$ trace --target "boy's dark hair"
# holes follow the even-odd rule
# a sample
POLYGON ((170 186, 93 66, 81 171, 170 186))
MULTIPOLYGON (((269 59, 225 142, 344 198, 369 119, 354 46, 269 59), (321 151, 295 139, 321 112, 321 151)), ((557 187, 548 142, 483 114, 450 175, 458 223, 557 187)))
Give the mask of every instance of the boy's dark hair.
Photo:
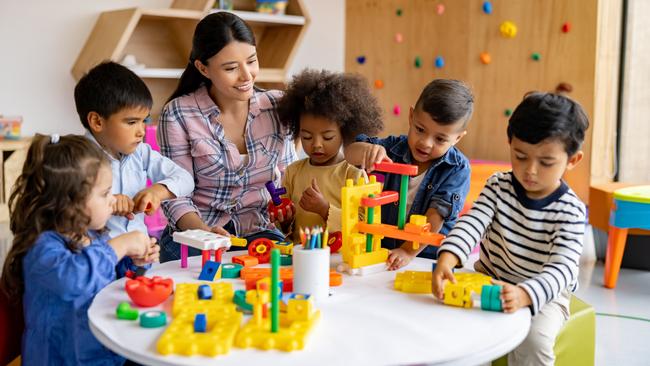
POLYGON ((0 282, 0 290, 3 290, 9 299, 19 300, 22 296, 24 285, 22 267, 23 258, 43 232, 50 230, 65 234, 70 239, 66 244, 69 250, 78 252, 83 246, 82 241, 86 236, 91 219, 86 212, 86 202, 95 184, 100 167, 109 163, 105 154, 97 144, 82 136, 69 135, 60 137, 58 142, 52 143, 51 137, 37 134, 31 144, 21 174, 14 185, 9 199, 10 221, 10 229, 14 236, 12 246, 5 261, 0 282))
POLYGON ((442 125, 449 125, 463 120, 463 128, 465 128, 473 113, 474 99, 471 91, 466 84, 458 80, 442 79, 435 79, 425 86, 416 103, 415 109, 419 109, 427 113, 436 122, 442 125))
POLYGON ((125 108, 134 107, 140 107, 151 109, 153 102, 151 93, 143 81, 137 75, 127 68, 114 62, 108 61, 97 65, 81 78, 75 87, 74 94, 76 108, 83 126, 89 130, 87 117, 90 112, 97 112, 102 118, 107 118, 125 108))
POLYGON ((507 131, 509 142, 514 137, 530 144, 537 144, 546 139, 556 139, 562 142, 569 157, 573 156, 580 148, 585 136, 585 132, 589 126, 588 118, 580 105, 571 99, 561 95, 550 93, 533 92, 526 95, 523 100, 517 107, 510 118, 507 131))
POLYGON ((376 99, 371 93, 366 81, 362 76, 346 73, 336 73, 324 70, 319 71, 306 69, 293 77, 284 96, 279 103, 277 109, 280 119, 284 125, 288 126, 294 137, 299 136, 300 126, 300 117, 306 114, 326 118, 337 123, 340 128, 344 143, 352 142, 359 133, 374 135, 383 130, 383 122, 381 118, 381 110, 376 99))

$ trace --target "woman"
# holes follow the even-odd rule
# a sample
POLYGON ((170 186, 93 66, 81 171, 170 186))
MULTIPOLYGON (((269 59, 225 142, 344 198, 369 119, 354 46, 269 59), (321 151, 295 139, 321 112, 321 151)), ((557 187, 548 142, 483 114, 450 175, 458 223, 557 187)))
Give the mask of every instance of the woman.
MULTIPOLYGON (((275 108, 277 101, 282 95, 280 91, 262 91, 253 86, 259 70, 254 35, 249 26, 239 17, 225 11, 207 15, 196 27, 190 59, 177 88, 164 108, 158 125, 158 139, 162 153, 194 175, 196 188, 191 197, 172 199, 163 205, 169 224, 161 239, 161 262, 180 258, 179 246, 171 241, 171 233, 175 230, 201 229, 222 234, 231 234, 251 240, 261 237, 282 241, 284 235, 271 224, 266 207, 270 198, 263 185, 268 181, 274 181, 278 186, 285 167, 297 159, 291 133, 280 124, 275 108)), ((199 255, 198 250, 189 255, 199 255)))

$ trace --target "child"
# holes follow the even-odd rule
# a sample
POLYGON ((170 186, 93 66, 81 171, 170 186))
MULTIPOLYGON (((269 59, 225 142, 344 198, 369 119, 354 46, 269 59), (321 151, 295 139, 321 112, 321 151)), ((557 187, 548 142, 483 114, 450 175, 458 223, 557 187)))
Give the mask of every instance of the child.
POLYGON ((112 237, 135 229, 147 234, 143 213, 153 214, 160 205, 161 201, 191 194, 195 188, 192 176, 173 162, 142 142, 152 103, 152 97, 144 82, 136 75, 125 67, 113 62, 105 62, 95 67, 80 79, 75 88, 75 103, 82 125, 87 129, 86 137, 95 142, 104 150, 110 160, 113 176, 113 193, 116 199, 114 204, 113 215, 109 220, 107 226, 112 237), (156 184, 146 188, 147 178, 156 184))
POLYGON ((26 365, 65 365, 91 364, 122 365, 125 360, 102 346, 89 331, 87 311, 95 295, 118 276, 122 276, 131 264, 143 265, 158 260, 159 248, 148 236, 138 231, 121 235, 111 239, 103 233, 105 225, 111 215, 115 198, 110 194, 112 181, 110 166, 103 152, 92 142, 81 136, 36 135, 30 146, 21 176, 17 180, 9 201, 11 213, 10 226, 14 236, 13 245, 4 264, 1 282, 2 288, 10 299, 22 299, 25 319, 25 328, 22 340, 22 362, 26 365))
MULTIPOLYGON (((390 136, 384 139, 362 135, 357 137, 357 141, 346 148, 346 160, 355 165, 360 165, 370 171, 374 164, 384 160, 418 166, 418 175, 410 178, 407 208, 408 216, 415 214, 425 215, 432 227, 431 231, 447 234, 456 220, 469 190, 470 168, 468 160, 455 146, 466 133, 466 127, 471 117, 473 109, 473 97, 470 90, 461 81, 438 79, 432 81, 425 87, 415 105, 409 112, 409 128, 407 136, 390 136)), ((400 247, 398 240, 384 238, 381 245, 392 250, 387 261, 388 270, 396 270, 406 265, 417 255, 430 258, 435 257, 435 247, 422 246, 414 251, 411 242, 403 242, 400 247)), ((382 208, 382 223, 397 224, 398 206, 385 204, 382 208)), ((383 190, 400 191, 400 176, 395 174, 386 174, 383 190)))
POLYGON ((383 128, 380 109, 376 100, 372 95, 365 80, 359 76, 323 71, 305 70, 294 77, 278 106, 278 114, 281 120, 290 130, 296 138, 300 137, 303 148, 308 157, 293 163, 287 167, 283 180, 283 185, 287 190, 287 195, 293 202, 295 212, 290 212, 287 216, 276 218, 286 230, 293 226, 293 242, 300 242, 298 228, 306 228, 316 226, 327 227, 330 232, 341 231, 341 207, 340 192, 347 179, 356 179, 366 176, 364 172, 346 162, 342 150, 342 144, 351 142, 357 134, 364 133, 375 134, 383 128))
POLYGON ((529 307, 533 315, 530 331, 525 341, 508 356, 508 365, 554 365, 553 345, 558 332, 569 314, 569 295, 577 286, 579 258, 581 254, 585 220, 585 206, 570 188, 562 180, 563 173, 577 165, 583 155, 580 149, 588 124, 586 115, 577 103, 563 96, 541 93, 527 95, 511 116, 507 132, 510 145, 512 172, 494 174, 489 180, 472 209, 460 219, 440 247, 438 263, 433 275, 433 295, 442 299, 442 280, 447 279, 455 282, 451 269, 465 263, 472 248, 476 243, 481 242, 480 258, 475 264, 475 269, 496 279, 503 286, 501 298, 505 312, 514 312, 523 307, 529 307))

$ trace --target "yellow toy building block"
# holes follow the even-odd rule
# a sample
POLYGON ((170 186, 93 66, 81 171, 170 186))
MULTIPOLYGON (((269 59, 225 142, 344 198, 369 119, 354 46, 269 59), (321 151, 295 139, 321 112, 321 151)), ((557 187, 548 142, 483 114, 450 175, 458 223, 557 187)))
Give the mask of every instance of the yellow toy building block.
POLYGON ((478 273, 457 273, 455 276, 457 283, 455 284, 445 281, 444 288, 444 304, 468 308, 473 306, 472 295, 474 293, 480 296, 483 285, 491 285, 491 277, 478 273))
POLYGON ((212 299, 199 299, 197 295, 199 286, 206 283, 180 283, 176 285, 172 309, 172 314, 175 317, 182 312, 187 311, 192 314, 201 313, 206 313, 210 311, 218 311, 227 308, 232 308, 234 311, 236 307, 232 300, 234 295, 234 291, 231 283, 224 282, 208 283, 212 291, 212 299))
POLYGON ((371 252, 362 253, 351 256, 349 264, 351 268, 358 268, 378 264, 385 263, 387 259, 389 254, 389 250, 384 248, 380 248, 371 252))
POLYGON ((303 349, 308 335, 320 319, 320 310, 315 310, 308 321, 300 321, 296 320, 292 321, 283 313, 280 314, 280 330, 276 333, 271 333, 270 328, 270 318, 263 319, 260 324, 256 323, 253 318, 245 325, 244 325, 236 336, 234 343, 236 347, 243 348, 255 347, 264 350, 276 349, 289 352, 291 351, 303 349))
POLYGON ((290 242, 286 241, 274 241, 273 243, 273 247, 279 249, 281 254, 288 255, 292 255, 293 253, 293 248, 294 244, 290 242))
POLYGON ((305 297, 304 295, 296 294, 295 297, 288 300, 287 309, 287 319, 292 322, 295 321, 309 321, 314 313, 314 306, 310 296, 305 297))
POLYGON ((246 239, 242 238, 234 237, 230 237, 231 245, 233 246, 242 247, 246 247, 247 245, 248 244, 246 239))
POLYGON ((207 328, 205 333, 195 332, 194 327, 195 312, 187 310, 175 315, 172 322, 159 339, 157 343, 157 351, 163 355, 178 354, 187 356, 198 355, 208 356, 212 357, 228 353, 233 343, 236 334, 240 326, 242 314, 236 311, 234 305, 220 308, 210 309, 202 313, 206 314, 207 324, 207 328))
POLYGON ((397 273, 395 278, 394 287, 396 290, 408 293, 415 293, 428 294, 432 292, 431 284, 432 276, 432 271, 405 271, 397 273))
MULTIPOLYGON (((361 200, 371 194, 378 195, 381 191, 381 184, 377 182, 375 176, 371 176, 367 185, 361 177, 355 186, 353 179, 348 179, 345 186, 341 188, 341 204, 342 208, 341 217, 341 224, 342 246, 341 251, 344 262, 350 264, 352 255, 354 255, 353 240, 352 234, 358 233, 357 225, 359 222, 359 216, 358 216, 361 200)), ((373 222, 381 222, 381 212, 380 205, 374 209, 373 222)))

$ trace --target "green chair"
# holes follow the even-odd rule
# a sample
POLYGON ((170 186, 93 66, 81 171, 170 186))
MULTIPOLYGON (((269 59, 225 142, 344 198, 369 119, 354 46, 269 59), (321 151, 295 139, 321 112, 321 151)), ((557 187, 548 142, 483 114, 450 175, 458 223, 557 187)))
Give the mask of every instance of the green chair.
MULTIPOLYGON (((570 305, 570 316, 558 335, 554 348, 556 359, 555 366, 593 366, 595 362, 595 311, 593 307, 572 295, 570 305)), ((507 366, 507 354, 492 362, 492 366, 507 366)))

